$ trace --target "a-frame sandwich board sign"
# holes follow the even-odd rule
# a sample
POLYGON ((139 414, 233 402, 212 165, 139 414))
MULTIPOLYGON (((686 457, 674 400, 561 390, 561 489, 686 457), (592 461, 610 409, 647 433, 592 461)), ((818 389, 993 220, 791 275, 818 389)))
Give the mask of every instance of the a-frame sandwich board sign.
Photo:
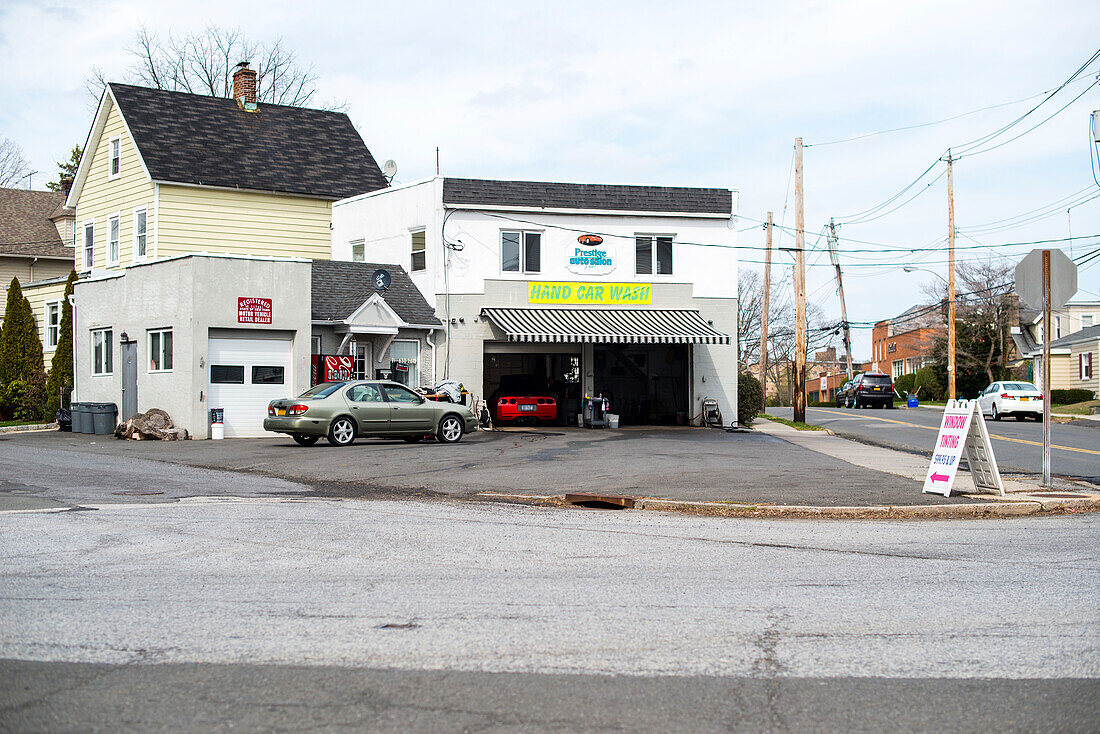
POLYGON ((985 422, 977 401, 958 400, 949 402, 945 408, 923 489, 924 493, 937 493, 949 497, 962 455, 965 450, 969 467, 976 489, 1005 496, 1004 488, 985 422))

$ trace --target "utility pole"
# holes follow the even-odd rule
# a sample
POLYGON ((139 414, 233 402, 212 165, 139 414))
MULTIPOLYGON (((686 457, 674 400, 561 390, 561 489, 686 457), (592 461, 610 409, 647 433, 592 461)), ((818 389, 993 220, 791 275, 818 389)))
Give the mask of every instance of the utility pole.
POLYGON ((769 307, 770 285, 771 254, 773 225, 773 214, 770 210, 767 214, 765 259, 763 285, 760 348, 760 381, 766 397, 766 377, 768 353, 768 345, 767 340, 769 307))
POLYGON ((1043 351, 1042 388, 1044 400, 1043 421, 1043 438, 1042 487, 1051 488, 1050 437, 1051 373, 1050 368, 1051 322, 1051 299, 1050 288, 1051 266, 1051 255, 1050 250, 1042 250, 1042 277, 1044 301, 1043 332, 1043 351))
POLYGON ((804 226, 803 165, 803 144, 801 136, 795 139, 795 206, 796 210, 795 255, 795 275, 794 282, 796 299, 795 350, 795 367, 794 382, 796 388, 793 401, 793 419, 797 422, 805 422, 806 401, 805 396, 806 352, 806 322, 804 249, 805 245, 804 226))
POLYGON ((953 191, 953 159, 949 148, 946 159, 947 169, 948 214, 949 235, 948 240, 948 365, 947 369, 948 385, 948 398, 952 400, 956 399, 956 315, 955 292, 955 229, 953 191))
POLYGON ((838 248, 834 221, 830 219, 829 227, 830 231, 829 243, 830 257, 835 268, 842 316, 843 339, 846 356, 846 366, 847 376, 849 380, 854 377, 851 357, 851 346, 849 325, 846 314, 846 303, 843 289, 841 268, 837 248, 838 248))

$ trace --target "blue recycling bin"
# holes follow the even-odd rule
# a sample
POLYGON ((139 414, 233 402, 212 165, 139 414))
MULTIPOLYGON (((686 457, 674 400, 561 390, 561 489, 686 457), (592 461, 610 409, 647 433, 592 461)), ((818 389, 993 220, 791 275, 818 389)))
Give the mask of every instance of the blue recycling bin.
POLYGON ((917 395, 907 395, 907 407, 913 408, 919 407, 919 403, 917 395))

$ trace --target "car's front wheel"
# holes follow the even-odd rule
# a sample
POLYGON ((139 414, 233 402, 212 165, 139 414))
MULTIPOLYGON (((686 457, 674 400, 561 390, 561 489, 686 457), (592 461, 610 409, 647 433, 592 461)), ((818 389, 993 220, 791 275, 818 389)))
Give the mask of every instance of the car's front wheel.
POLYGON ((343 416, 334 419, 330 425, 328 433, 328 441, 331 445, 341 447, 351 445, 355 438, 355 427, 352 419, 343 416))
POLYGON ((437 439, 440 443, 456 443, 461 440, 464 433, 464 428, 462 420, 458 416, 452 415, 447 415, 441 420, 436 433, 437 439))
POLYGON ((293 434, 292 437, 295 442, 302 446, 311 446, 318 442, 320 437, 315 435, 297 434, 293 434))

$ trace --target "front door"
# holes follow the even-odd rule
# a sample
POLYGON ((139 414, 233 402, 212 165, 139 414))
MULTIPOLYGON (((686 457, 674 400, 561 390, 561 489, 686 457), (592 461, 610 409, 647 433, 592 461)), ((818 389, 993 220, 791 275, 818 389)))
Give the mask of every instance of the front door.
POLYGON ((420 431, 429 432, 435 430, 434 420, 436 413, 435 407, 425 399, 411 390, 400 385, 384 384, 383 388, 390 405, 390 431, 395 433, 420 431))
POLYGON ((385 401, 378 385, 368 384, 355 385, 348 389, 345 397, 357 425, 359 435, 374 435, 386 433, 389 427, 391 407, 385 401))
POLYGON ((138 413, 137 392, 137 342, 133 341, 121 342, 122 393, 120 418, 123 422, 138 413))

